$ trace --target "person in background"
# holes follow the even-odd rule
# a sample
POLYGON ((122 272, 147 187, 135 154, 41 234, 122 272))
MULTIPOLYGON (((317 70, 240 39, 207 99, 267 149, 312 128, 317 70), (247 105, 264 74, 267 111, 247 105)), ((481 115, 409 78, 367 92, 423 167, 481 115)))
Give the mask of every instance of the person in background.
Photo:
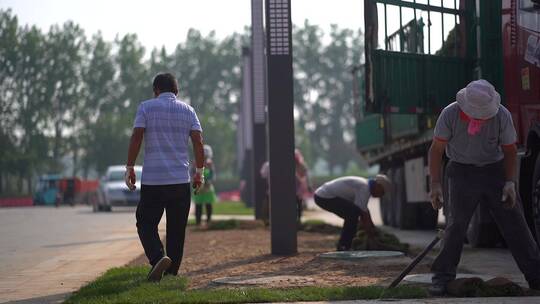
MULTIPOLYGON (((311 187, 309 181, 309 176, 307 167, 305 163, 303 155, 299 149, 295 149, 295 178, 296 192, 297 218, 298 223, 300 224, 303 210, 304 197, 311 193, 311 187)), ((269 174, 270 170, 269 162, 265 161, 261 167, 259 172, 261 177, 267 181, 266 186, 266 195, 265 200, 263 203, 263 216, 263 220, 267 225, 269 222, 269 190, 270 178, 269 174)))
POLYGON ((311 188, 309 182, 309 178, 308 169, 305 163, 304 157, 299 149, 295 149, 295 162, 296 192, 297 214, 297 220, 300 224, 304 206, 304 198, 311 192, 311 188))
POLYGON ((429 151, 430 193, 431 202, 434 209, 441 209, 443 202, 443 194, 441 183, 442 157, 445 152, 449 159, 446 171, 448 182, 449 214, 440 252, 432 264, 433 277, 430 292, 434 295, 445 295, 448 282, 455 279, 457 267, 459 263, 467 229, 472 216, 480 202, 487 207, 495 220, 514 258, 529 284, 531 289, 540 289, 540 253, 525 220, 521 204, 517 202, 518 198, 516 193, 517 137, 511 114, 500 102, 500 96, 489 82, 481 79, 470 83, 456 94, 456 101, 444 108, 436 123, 432 144, 429 151))
POLYGON ((199 189, 203 183, 204 159, 202 129, 194 109, 185 103, 177 99, 178 91, 178 82, 172 74, 166 73, 156 75, 153 81, 154 98, 143 102, 138 106, 128 152, 125 177, 126 184, 131 191, 135 189, 136 178, 134 167, 143 139, 145 143, 144 159, 141 180, 141 196, 136 212, 136 221, 137 231, 145 253, 152 267, 147 278, 150 282, 160 281, 164 274, 177 275, 182 261, 186 226, 190 207, 191 199, 188 151, 189 139, 191 139, 196 165, 196 170, 193 180, 193 187, 199 189), (166 250, 165 252, 158 231, 158 225, 165 210, 166 212, 166 250))
POLYGON ((261 167, 259 172, 261 177, 266 180, 265 198, 262 204, 262 219, 266 227, 267 226, 269 225, 270 211, 270 205, 269 207, 270 202, 269 195, 270 195, 269 190, 270 192, 269 186, 270 182, 269 169, 270 171, 269 162, 265 161, 261 167))
POLYGON ((314 196, 315 203, 321 208, 335 214, 345 220, 337 246, 337 251, 346 251, 351 250, 352 241, 357 231, 357 227, 359 219, 361 220, 363 229, 365 230, 367 237, 372 241, 375 237, 376 231, 368 208, 368 204, 370 197, 381 197, 386 193, 390 193, 391 187, 391 183, 385 175, 380 174, 372 178, 368 179, 361 177, 351 176, 341 177, 325 183, 316 189, 314 196))
POLYGON ((211 146, 207 145, 204 145, 204 161, 205 167, 203 175, 204 177, 204 183, 198 193, 195 193, 194 198, 195 205, 196 223, 199 227, 202 221, 203 206, 206 208, 206 214, 207 218, 206 223, 209 224, 211 220, 213 204, 217 201, 215 190, 213 184, 215 177, 215 171, 212 159, 213 153, 211 146))

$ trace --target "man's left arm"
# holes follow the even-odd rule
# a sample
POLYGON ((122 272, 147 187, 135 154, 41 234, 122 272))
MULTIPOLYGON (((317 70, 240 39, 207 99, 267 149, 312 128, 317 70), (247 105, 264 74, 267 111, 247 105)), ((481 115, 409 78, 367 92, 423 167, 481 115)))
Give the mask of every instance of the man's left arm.
POLYGON ((375 236, 375 226, 372 220, 368 207, 369 200, 371 196, 366 194, 361 191, 363 190, 358 189, 355 194, 355 200, 354 204, 359 207, 360 211, 360 215, 359 215, 362 227, 366 233, 366 235, 370 238, 375 236))
POLYGON ((374 223, 373 223, 369 210, 361 210, 360 215, 360 216, 362 227, 366 233, 366 235, 370 238, 375 236, 375 232, 376 232, 374 223))
POLYGON ((505 184, 503 188, 503 192, 501 200, 506 208, 513 208, 516 204, 517 200, 516 185, 516 178, 517 156, 517 148, 515 144, 510 144, 501 146, 504 156, 505 180, 505 184))
POLYGON ((515 182, 517 179, 516 180, 517 162, 517 148, 516 144, 511 144, 509 145, 505 145, 501 146, 504 156, 505 178, 506 181, 511 181, 515 182))
POLYGON ((516 185, 517 177, 517 145, 516 147, 517 135, 512 119, 511 113, 506 108, 502 107, 503 115, 501 116, 500 131, 500 135, 499 140, 504 157, 505 179, 505 184, 503 188, 502 200, 505 206, 509 208, 513 208, 517 201, 516 185))
POLYGON ((126 184, 130 190, 135 190, 136 177, 134 169, 134 165, 140 150, 140 149, 144 135, 145 128, 135 127, 132 133, 129 146, 128 153, 125 178, 126 184))

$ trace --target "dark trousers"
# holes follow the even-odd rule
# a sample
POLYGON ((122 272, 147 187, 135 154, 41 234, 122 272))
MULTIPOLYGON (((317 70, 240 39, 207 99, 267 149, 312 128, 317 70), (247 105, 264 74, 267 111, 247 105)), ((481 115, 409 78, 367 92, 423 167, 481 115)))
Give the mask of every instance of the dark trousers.
POLYGON ((146 255, 151 265, 155 265, 165 254, 162 242, 158 233, 158 225, 162 217, 164 210, 166 210, 166 254, 171 258, 172 263, 167 272, 176 275, 180 267, 183 255, 183 251, 185 236, 185 232, 190 206, 191 195, 189 182, 185 184, 163 185, 141 185, 141 198, 136 211, 137 231, 146 255))
POLYGON ((454 279, 456 275, 456 270, 460 260, 463 244, 468 226, 472 216, 478 204, 484 204, 493 216, 519 268, 528 282, 540 280, 540 253, 524 218, 522 207, 519 203, 512 209, 504 209, 501 200, 503 187, 505 183, 504 165, 502 161, 497 163, 479 167, 450 162, 447 168, 448 186, 449 213, 442 247, 432 266, 433 282, 438 283, 444 283, 454 279))
POLYGON ((299 224, 301 221, 303 210, 303 200, 302 198, 297 196, 296 198, 297 208, 297 220, 299 224))
POLYGON ((196 222, 197 225, 200 225, 202 220, 203 206, 204 205, 205 205, 206 209, 207 221, 208 224, 211 220, 212 213, 213 207, 212 209, 212 204, 199 204, 195 204, 195 208, 196 222))
POLYGON ((357 232, 358 218, 361 213, 361 209, 352 202, 346 200, 338 197, 332 198, 324 198, 314 195, 314 201, 319 207, 335 214, 344 219, 344 223, 338 244, 338 249, 350 249, 352 245, 352 241, 357 232))

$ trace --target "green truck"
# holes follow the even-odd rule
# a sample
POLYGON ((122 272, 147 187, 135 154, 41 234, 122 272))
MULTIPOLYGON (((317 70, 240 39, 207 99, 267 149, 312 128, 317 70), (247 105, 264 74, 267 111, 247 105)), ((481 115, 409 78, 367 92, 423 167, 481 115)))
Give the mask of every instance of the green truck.
MULTIPOLYGON (((455 94, 473 79, 484 78, 491 82, 502 95, 503 101, 512 114, 519 138, 519 146, 522 155, 519 188, 525 213, 533 234, 540 236, 540 162, 536 161, 540 154, 540 10, 540 0, 408 0, 365 0, 365 81, 357 85, 363 88, 365 98, 360 98, 357 87, 355 100, 358 109, 356 125, 357 149, 370 164, 378 164, 394 183, 393 193, 381 201, 381 212, 384 224, 404 229, 433 229, 437 224, 437 213, 429 205, 427 155, 438 113, 455 99, 455 94)), ((502 243, 497 228, 487 211, 480 207, 472 219, 468 234, 469 242, 474 246, 492 246, 502 243)))

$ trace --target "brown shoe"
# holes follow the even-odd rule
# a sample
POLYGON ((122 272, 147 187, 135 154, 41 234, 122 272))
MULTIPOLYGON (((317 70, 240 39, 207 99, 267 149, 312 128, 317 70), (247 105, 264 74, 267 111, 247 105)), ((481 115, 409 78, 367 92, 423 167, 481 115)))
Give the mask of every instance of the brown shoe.
POLYGON ((164 272, 168 269, 172 262, 172 261, 169 257, 165 256, 164 256, 155 264, 149 273, 147 277, 147 280, 151 282, 158 282, 162 279, 164 272))

